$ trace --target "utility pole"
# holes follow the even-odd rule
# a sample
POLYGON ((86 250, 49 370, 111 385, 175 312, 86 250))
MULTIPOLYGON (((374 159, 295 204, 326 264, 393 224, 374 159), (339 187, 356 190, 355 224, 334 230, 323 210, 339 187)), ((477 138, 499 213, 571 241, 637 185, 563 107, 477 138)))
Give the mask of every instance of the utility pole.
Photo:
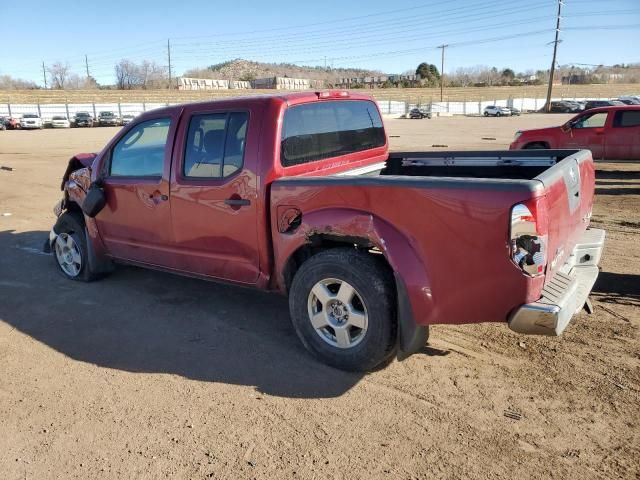
POLYGON ((443 99, 443 95, 444 75, 444 66, 445 52, 445 48, 448 47, 448 44, 443 44, 443 45, 436 47, 441 49, 442 50, 441 55, 441 70, 440 75, 441 73, 440 86, 440 100, 442 103, 443 99))
POLYGON ((169 89, 171 89, 172 85, 172 75, 171 60, 170 39, 168 39, 167 42, 168 68, 169 80, 168 90, 169 89))
POLYGON ((85 55, 85 59, 86 75, 88 79, 90 76, 89 69, 88 58, 86 54, 85 55))
POLYGON ((44 88, 47 89, 47 82, 46 73, 45 64, 43 60, 42 65, 42 67, 44 83, 44 88))
POLYGON ((552 88, 555 70, 557 49, 559 42, 560 25, 561 17, 561 9, 563 4, 562 0, 558 0, 558 5, 556 27, 553 53, 551 66, 550 70, 548 87, 545 108, 546 112, 550 112, 551 104, 552 88))

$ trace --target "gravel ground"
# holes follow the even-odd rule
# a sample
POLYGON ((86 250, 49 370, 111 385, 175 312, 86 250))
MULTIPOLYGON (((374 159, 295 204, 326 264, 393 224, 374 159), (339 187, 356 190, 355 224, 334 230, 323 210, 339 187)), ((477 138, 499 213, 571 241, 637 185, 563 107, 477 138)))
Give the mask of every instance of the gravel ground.
MULTIPOLYGON (((640 274, 640 164, 599 163, 593 224, 609 230, 600 278, 593 294, 595 314, 579 314, 561 338, 517 336, 501 324, 433 327, 429 344, 420 353, 367 375, 347 374, 319 364, 305 353, 289 323, 286 300, 278 296, 133 268, 121 268, 102 282, 82 284, 62 280, 50 257, 39 252, 53 221, 52 206, 60 198, 59 183, 68 158, 76 152, 98 150, 118 130, 113 128, 0 132, 0 166, 13 167, 14 171, 0 170, 0 419, 1 479, 220 478, 334 478, 466 479, 519 478, 544 479, 639 478, 640 466, 640 274)), ((530 115, 517 118, 437 118, 430 120, 389 120, 387 124, 393 149, 443 149, 506 148, 517 128, 562 123, 567 116, 530 115)))

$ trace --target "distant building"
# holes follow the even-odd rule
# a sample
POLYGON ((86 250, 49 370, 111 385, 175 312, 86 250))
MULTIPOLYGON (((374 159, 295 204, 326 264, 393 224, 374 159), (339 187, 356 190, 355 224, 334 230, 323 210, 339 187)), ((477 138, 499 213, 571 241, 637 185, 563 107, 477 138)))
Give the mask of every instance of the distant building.
POLYGON ((282 77, 267 77, 256 79, 251 81, 251 87, 255 89, 265 89, 288 90, 302 90, 320 87, 322 82, 305 79, 282 77))
POLYGON ((247 81, 235 80, 231 80, 229 83, 229 88, 232 89, 251 89, 251 82, 247 81))
POLYGON ((399 86, 403 84, 408 84, 411 86, 419 86, 421 79, 420 75, 382 75, 378 76, 357 77, 345 78, 338 78, 334 86, 338 88, 378 88, 390 83, 394 86, 399 86))
POLYGON ((229 89, 229 80, 202 79, 183 77, 178 77, 176 80, 178 90, 216 90, 229 89))

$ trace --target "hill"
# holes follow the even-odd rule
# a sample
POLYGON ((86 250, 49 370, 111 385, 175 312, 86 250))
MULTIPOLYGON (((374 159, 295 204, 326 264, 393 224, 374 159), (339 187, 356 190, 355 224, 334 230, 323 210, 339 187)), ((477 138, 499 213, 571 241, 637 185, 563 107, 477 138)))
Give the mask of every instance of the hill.
POLYGON ((335 68, 320 66, 302 66, 285 63, 264 63, 241 59, 235 59, 200 69, 196 68, 183 72, 185 77, 218 79, 239 80, 251 80, 257 78, 271 77, 276 76, 296 78, 304 78, 314 80, 332 81, 336 78, 359 77, 377 75, 383 75, 380 71, 352 68, 335 68))

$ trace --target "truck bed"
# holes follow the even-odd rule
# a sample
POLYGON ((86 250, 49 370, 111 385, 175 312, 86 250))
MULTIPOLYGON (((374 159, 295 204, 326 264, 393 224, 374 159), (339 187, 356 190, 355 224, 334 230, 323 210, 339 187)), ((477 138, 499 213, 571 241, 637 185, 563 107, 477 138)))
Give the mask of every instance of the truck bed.
POLYGON ((285 260, 287 242, 292 235, 312 236, 324 232, 339 238, 370 231, 379 241, 371 243, 389 255, 396 237, 410 240, 395 253, 407 263, 401 267, 412 278, 407 285, 417 323, 468 323, 506 320, 510 312, 520 304, 535 301, 541 296, 544 285, 550 282, 569 256, 587 227, 593 200, 594 171, 590 152, 570 150, 542 151, 514 152, 428 152, 392 153, 382 168, 357 169, 339 176, 281 178, 273 182, 271 190, 273 232, 276 264, 285 260), (547 251, 550 259, 543 276, 527 277, 512 263, 509 253, 511 209, 517 204, 540 198, 548 226, 547 251), (278 233, 278 210, 294 208, 300 212, 300 228, 295 232, 278 233))

